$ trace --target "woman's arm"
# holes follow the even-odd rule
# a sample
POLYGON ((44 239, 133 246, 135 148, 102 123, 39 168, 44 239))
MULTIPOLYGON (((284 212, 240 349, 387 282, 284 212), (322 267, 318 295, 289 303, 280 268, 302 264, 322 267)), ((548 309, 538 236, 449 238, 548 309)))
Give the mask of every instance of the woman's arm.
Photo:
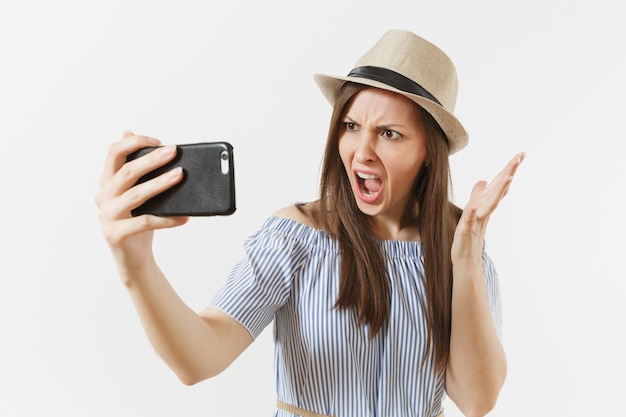
POLYGON ((476 184, 457 227, 452 248, 453 275, 452 314, 449 357, 446 375, 446 390, 449 396, 466 416, 484 416, 494 407, 505 378, 507 366, 504 351, 498 338, 491 314, 483 270, 482 259, 485 232, 489 217, 508 191, 514 174, 522 161, 525 154, 519 154, 509 162, 502 172, 488 185, 482 181, 476 184))
POLYGON ((446 392, 466 416, 484 416, 494 407, 506 375, 506 360, 503 348, 497 336, 489 306, 486 287, 481 264, 476 265, 454 265, 453 269, 454 279, 452 301, 452 316, 449 359, 446 376, 446 392))
POLYGON ((227 367, 252 341, 252 337, 246 329, 233 319, 216 309, 206 309, 200 315, 193 311, 181 300, 158 267, 152 252, 153 231, 157 229, 180 226, 188 220, 183 217, 162 217, 147 215, 133 217, 130 212, 148 199, 178 183, 182 178, 182 171, 175 169, 154 179, 135 186, 138 178, 171 160, 176 154, 174 147, 164 147, 126 164, 127 155, 141 148, 160 144, 154 139, 126 132, 122 140, 112 145, 109 149, 101 181, 101 188, 96 197, 103 233, 115 259, 121 279, 128 290, 149 339, 158 353, 185 384, 192 384, 217 374, 227 367))
POLYGON ((225 313, 215 308, 207 308, 199 314, 190 309, 180 298, 156 265, 152 263, 145 274, 134 276, 132 280, 127 280, 127 288, 149 339, 157 352, 183 383, 191 385, 216 375, 225 369, 252 343, 253 339, 249 332, 240 324, 225 313))

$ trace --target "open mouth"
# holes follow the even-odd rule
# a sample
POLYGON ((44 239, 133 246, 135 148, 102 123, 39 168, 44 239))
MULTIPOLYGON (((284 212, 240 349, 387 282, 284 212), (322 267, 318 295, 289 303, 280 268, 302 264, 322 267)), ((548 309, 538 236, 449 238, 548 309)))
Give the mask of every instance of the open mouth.
POLYGON ((356 172, 356 176, 358 184, 359 193, 362 199, 369 202, 375 200, 378 196, 382 187, 382 180, 374 175, 361 172, 356 172))

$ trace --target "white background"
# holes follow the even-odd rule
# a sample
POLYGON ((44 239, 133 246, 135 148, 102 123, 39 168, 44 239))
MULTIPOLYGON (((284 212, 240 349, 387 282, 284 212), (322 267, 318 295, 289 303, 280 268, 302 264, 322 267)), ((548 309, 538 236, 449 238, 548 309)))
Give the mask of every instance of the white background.
MULTIPOLYGON (((487 246, 501 276, 509 375, 493 416, 547 416, 626 415, 623 396, 625 296, 623 205, 626 71, 626 3, 622 1, 377 1, 362 0, 177 2, 108 0, 104 1, 3 1, 0 6, 0 222, 0 416, 270 416, 274 405, 271 328, 219 377, 188 388, 180 383, 149 346, 102 236, 94 200, 107 147, 126 129, 158 137, 167 143, 227 140, 235 147, 238 211, 229 218, 192 219, 185 227, 156 234, 155 247, 159 262, 181 296, 196 310, 205 306, 240 255, 242 242, 278 207, 315 198, 330 108, 312 81, 312 73, 346 74, 360 55, 389 28, 409 29, 440 45, 455 61, 461 82, 456 113, 470 131, 470 146, 452 159, 455 201, 463 206, 475 180, 492 178, 517 151, 528 152, 509 195, 491 220, 487 246)), ((446 402, 447 416, 461 415, 452 403, 446 402)))

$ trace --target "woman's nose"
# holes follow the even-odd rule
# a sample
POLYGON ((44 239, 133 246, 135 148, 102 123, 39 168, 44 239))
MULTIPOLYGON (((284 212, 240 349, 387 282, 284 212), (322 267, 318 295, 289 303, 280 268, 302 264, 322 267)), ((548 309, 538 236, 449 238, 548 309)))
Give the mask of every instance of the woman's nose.
POLYGON ((375 143, 375 138, 372 134, 364 132, 360 136, 355 155, 357 162, 370 162, 376 160, 375 143))

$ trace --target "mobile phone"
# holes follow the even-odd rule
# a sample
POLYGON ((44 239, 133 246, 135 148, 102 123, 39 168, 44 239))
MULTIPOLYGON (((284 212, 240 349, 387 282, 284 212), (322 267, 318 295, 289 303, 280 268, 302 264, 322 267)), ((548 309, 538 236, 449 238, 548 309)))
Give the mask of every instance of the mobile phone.
MULTIPOLYGON (((227 142, 203 142, 177 145, 177 155, 173 160, 140 178, 137 184, 147 181, 176 167, 182 167, 184 176, 181 182, 148 200, 131 212, 134 217, 144 214, 152 214, 160 216, 206 216, 229 215, 236 211, 233 146, 227 142)), ((149 147, 138 150, 127 157, 127 162, 140 157, 152 151, 158 147, 149 147)))

